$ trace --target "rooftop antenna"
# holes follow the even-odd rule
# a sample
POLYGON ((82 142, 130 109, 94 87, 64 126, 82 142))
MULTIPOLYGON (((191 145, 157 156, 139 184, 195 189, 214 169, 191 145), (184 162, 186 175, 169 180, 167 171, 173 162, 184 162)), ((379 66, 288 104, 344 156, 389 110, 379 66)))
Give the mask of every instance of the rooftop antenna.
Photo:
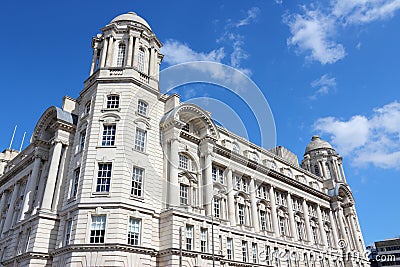
POLYGON ((21 152, 24 142, 26 134, 26 132, 24 132, 24 133, 20 147, 19 152, 21 152))
POLYGON ((17 124, 14 129, 13 133, 9 147, 9 150, 11 150, 11 149, 15 135, 17 127, 17 124))

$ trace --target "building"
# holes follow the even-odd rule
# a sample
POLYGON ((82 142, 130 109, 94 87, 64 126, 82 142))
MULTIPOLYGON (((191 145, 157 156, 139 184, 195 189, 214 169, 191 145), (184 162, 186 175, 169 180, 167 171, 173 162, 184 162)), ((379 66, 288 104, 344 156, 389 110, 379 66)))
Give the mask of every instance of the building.
POLYGON ((353 257, 351 252, 364 252, 364 245, 351 191, 346 181, 341 158, 328 143, 315 135, 307 147, 300 167, 296 155, 281 146, 268 151, 215 124, 208 112, 193 104, 181 103, 178 95, 164 95, 159 92, 158 82, 160 66, 163 56, 160 52, 161 43, 145 20, 131 12, 116 17, 92 40, 93 54, 89 76, 77 99, 65 97, 61 108, 52 106, 44 112, 34 130, 29 146, 20 153, 7 150, 1 154, 0 199, 1 222, 0 227, 0 261, 3 266, 181 266, 212 266, 212 260, 219 266, 368 266, 368 259, 353 257), (344 250, 350 257, 338 257, 344 250))
POLYGON ((400 267, 400 238, 392 238, 394 239, 389 239, 381 241, 375 242, 375 250, 376 252, 373 259, 374 259, 374 264, 379 267, 384 266, 396 266, 400 267))

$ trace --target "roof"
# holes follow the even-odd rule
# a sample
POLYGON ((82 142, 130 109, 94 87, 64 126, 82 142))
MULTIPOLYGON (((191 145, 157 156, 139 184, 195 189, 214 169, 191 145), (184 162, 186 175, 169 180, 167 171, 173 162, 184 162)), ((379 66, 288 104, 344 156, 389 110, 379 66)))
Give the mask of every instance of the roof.
POLYGON ((318 135, 314 135, 312 138, 311 142, 307 145, 305 152, 306 153, 308 153, 313 150, 320 149, 333 149, 331 145, 326 141, 321 139, 318 135))
POLYGON ((134 12, 127 12, 129 13, 122 14, 114 18, 111 22, 111 23, 119 21, 130 21, 134 22, 139 23, 145 26, 149 29, 151 30, 151 28, 147 22, 147 21, 143 19, 143 18, 139 16, 134 12))

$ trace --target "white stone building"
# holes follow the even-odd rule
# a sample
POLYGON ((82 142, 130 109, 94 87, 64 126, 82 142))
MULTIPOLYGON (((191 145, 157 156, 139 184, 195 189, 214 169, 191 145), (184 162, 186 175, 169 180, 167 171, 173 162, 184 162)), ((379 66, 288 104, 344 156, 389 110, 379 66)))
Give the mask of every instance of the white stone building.
POLYGON ((342 159, 328 143, 315 136, 307 147, 300 167, 296 155, 282 147, 266 150, 216 125, 208 113, 196 105, 180 103, 178 95, 165 95, 158 92, 159 69, 163 56, 160 52, 161 44, 145 20, 134 13, 127 13, 114 18, 92 41, 93 53, 90 75, 77 99, 64 97, 62 108, 50 107, 39 119, 28 147, 20 153, 6 149, 0 156, 0 259, 2 266, 158 266, 213 266, 220 266, 368 266, 367 257, 336 257, 341 250, 364 252, 364 246, 352 195, 342 167, 342 159))

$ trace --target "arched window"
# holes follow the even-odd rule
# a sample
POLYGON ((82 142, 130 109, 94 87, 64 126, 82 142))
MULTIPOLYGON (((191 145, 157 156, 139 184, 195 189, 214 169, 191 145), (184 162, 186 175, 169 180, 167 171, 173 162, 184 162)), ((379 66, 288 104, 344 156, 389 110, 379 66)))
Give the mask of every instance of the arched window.
POLYGON ((126 45, 122 43, 121 43, 118 48, 117 65, 117 67, 123 67, 125 62, 126 45))
POLYGON ((145 52, 143 48, 139 48, 138 55, 138 66, 137 66, 139 71, 142 72, 144 72, 145 58, 145 52))

